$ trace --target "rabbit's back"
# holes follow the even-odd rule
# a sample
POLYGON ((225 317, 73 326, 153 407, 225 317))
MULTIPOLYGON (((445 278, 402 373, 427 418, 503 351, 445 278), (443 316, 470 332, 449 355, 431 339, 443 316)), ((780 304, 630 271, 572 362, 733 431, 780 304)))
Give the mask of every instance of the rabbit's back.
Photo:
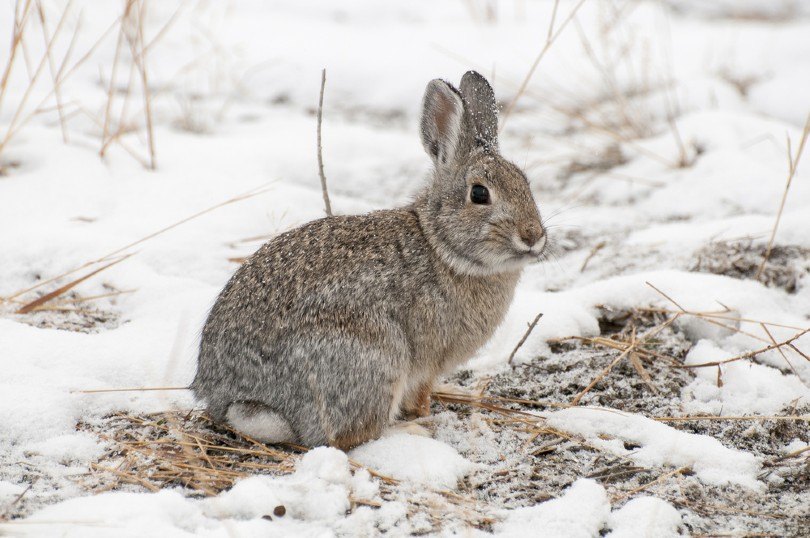
POLYGON ((391 210, 356 216, 334 217, 314 221, 271 240, 250 257, 228 282, 215 303, 203 328, 197 372, 192 388, 207 401, 210 414, 221 420, 234 401, 257 401, 269 406, 290 422, 299 438, 312 444, 332 441, 323 423, 338 431, 342 422, 352 425, 368 422, 367 417, 353 416, 352 410, 376 409, 383 423, 389 419, 390 389, 408 371, 409 345, 404 319, 413 304, 435 287, 432 254, 423 237, 416 216, 408 210, 391 210))

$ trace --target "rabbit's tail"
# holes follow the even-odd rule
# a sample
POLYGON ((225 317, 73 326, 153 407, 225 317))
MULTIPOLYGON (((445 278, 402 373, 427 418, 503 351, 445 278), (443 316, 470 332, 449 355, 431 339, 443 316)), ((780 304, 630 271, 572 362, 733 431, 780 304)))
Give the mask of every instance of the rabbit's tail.
POLYGON ((235 429, 259 441, 272 444, 296 441, 296 437, 289 423, 281 416, 265 405, 258 402, 237 402, 229 405, 225 418, 235 429))

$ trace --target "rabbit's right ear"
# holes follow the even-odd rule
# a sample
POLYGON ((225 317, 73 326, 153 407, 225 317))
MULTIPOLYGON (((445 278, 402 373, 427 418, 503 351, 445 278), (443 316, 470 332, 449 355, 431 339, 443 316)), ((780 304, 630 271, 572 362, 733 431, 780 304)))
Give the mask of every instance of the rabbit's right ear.
POLYGON ((421 137, 424 148, 431 157, 437 167, 453 162, 458 147, 463 111, 463 102, 457 90, 450 84, 440 79, 434 79, 427 86, 423 101, 423 111, 421 121, 421 137))

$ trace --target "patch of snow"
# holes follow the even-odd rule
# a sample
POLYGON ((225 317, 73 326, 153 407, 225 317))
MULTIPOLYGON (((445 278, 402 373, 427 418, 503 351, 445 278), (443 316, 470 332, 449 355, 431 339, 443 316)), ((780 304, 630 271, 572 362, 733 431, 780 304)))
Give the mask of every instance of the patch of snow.
POLYGON ((494 525, 497 536, 521 538, 527 536, 535 536, 539 538, 590 538, 599 535, 600 530, 606 522, 610 513, 610 505, 605 489, 592 479, 579 479, 570 486, 562 497, 544 502, 534 506, 516 509, 508 512, 503 522, 494 525))
POLYGON ((762 463, 751 454, 725 447, 713 437, 683 432, 649 418, 612 409, 591 407, 565 409, 547 414, 546 421, 548 425, 566 432, 583 436, 588 442, 618 456, 624 456, 641 465, 649 467, 671 466, 676 467, 688 467, 706 484, 737 484, 753 490, 761 490, 763 486, 756 478, 762 463), (639 447, 626 448, 624 443, 630 443, 639 447), (607 436, 612 438, 607 441, 601 437, 607 436))
POLYGON ((468 474, 475 468, 474 464, 463 457, 451 446, 431 438, 403 433, 396 433, 364 444, 352 450, 349 455, 358 462, 393 478, 419 483, 437 488, 455 488, 459 480, 468 474))
MULTIPOLYGON (((801 404, 810 402, 810 388, 793 374, 784 374, 775 368, 749 361, 741 360, 720 365, 722 387, 717 385, 718 367, 695 368, 696 379, 684 389, 685 397, 685 410, 698 414, 728 415, 755 414, 774 415, 791 402, 796 401, 801 404)), ((701 340, 689 351, 684 364, 691 365, 723 360, 739 355, 739 351, 728 351, 708 340, 701 340)))
POLYGON ((681 536, 680 530, 682 523, 680 514, 671 504, 658 498, 647 496, 643 496, 632 499, 619 509, 612 512, 608 520, 608 524, 612 531, 608 534, 608 538, 669 538, 681 536))

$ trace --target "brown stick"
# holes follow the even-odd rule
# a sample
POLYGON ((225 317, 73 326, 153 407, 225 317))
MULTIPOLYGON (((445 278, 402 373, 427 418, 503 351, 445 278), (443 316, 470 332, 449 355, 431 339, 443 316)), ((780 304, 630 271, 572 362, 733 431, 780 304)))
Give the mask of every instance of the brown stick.
POLYGON ((514 357, 517 352, 522 346, 525 342, 543 315, 543 313, 538 313, 538 314, 531 323, 526 331, 509 356, 507 363, 511 365, 514 357))
POLYGON ((319 103, 317 115, 317 152, 318 168, 322 192, 326 215, 329 217, 333 216, 327 188, 327 184, 324 170, 322 154, 322 138, 321 133, 324 92, 326 79, 326 71, 324 67, 322 72, 319 103))

